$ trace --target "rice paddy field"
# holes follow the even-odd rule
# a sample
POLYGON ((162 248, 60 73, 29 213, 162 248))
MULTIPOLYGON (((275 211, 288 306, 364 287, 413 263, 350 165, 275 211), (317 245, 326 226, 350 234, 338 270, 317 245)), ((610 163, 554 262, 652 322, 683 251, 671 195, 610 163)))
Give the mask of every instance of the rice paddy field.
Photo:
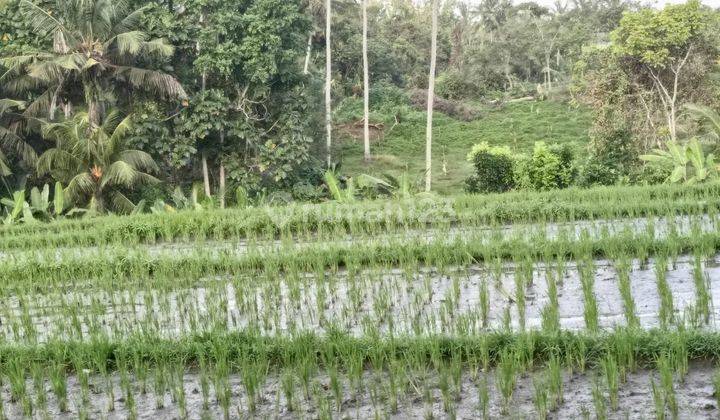
POLYGON ((720 309, 713 304, 720 301, 720 183, 689 186, 620 187, 478 196, 416 197, 407 201, 369 201, 84 219, 0 227, 0 418, 177 419, 194 418, 598 418, 719 418, 720 389, 720 309))

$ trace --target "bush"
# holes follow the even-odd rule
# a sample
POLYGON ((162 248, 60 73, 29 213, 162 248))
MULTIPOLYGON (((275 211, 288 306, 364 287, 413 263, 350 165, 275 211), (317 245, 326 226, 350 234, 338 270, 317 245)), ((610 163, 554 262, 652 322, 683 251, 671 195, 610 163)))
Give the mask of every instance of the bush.
POLYGON ((560 188, 565 188, 571 185, 575 177, 574 160, 574 154, 571 148, 567 146, 555 146, 549 147, 543 142, 536 142, 531 158, 518 157, 516 164, 515 177, 515 181, 519 187, 537 190, 546 190, 560 188))
POLYGON ((443 98, 451 100, 457 100, 471 98, 479 98, 483 93, 477 84, 471 82, 468 77, 457 70, 449 70, 442 73, 436 78, 435 91, 437 95, 443 98))
POLYGON ((583 187, 589 187, 601 185, 613 185, 617 183, 622 175, 622 173, 616 168, 611 165, 606 164, 591 156, 582 166, 579 175, 578 184, 583 187))
POLYGON ((474 146, 468 156, 468 160, 473 163, 475 170, 475 174, 466 180, 466 191, 471 192, 487 193, 490 192, 504 192, 514 188, 514 163, 511 151, 506 147, 490 147, 487 142, 483 142, 474 146))
POLYGON ((609 121, 592 130, 588 157, 583 164, 579 176, 579 185, 586 187, 601 185, 615 185, 624 177, 639 169, 638 151, 634 145, 632 132, 628 129, 623 127, 615 127, 615 121, 609 121))

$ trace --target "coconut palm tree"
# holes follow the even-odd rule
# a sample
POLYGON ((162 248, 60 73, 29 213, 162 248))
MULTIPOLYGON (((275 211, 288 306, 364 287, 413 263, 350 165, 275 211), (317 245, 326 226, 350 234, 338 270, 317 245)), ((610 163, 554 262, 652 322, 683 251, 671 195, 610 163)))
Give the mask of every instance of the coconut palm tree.
POLYGON ((369 120, 369 88, 370 84, 369 79, 368 44, 368 29, 367 6, 368 0, 362 0, 363 39, 362 47, 363 63, 363 79, 364 101, 364 161, 369 162, 371 158, 370 149, 369 120))
POLYGON ((331 164, 332 130, 332 97, 331 93, 332 71, 332 63, 331 54, 332 50, 331 45, 331 26, 332 21, 331 10, 332 9, 331 0, 326 0, 325 6, 326 24, 326 30, 325 34, 326 44, 326 59, 325 92, 325 115, 326 137, 327 161, 327 167, 330 168, 331 164))
POLYGON ((0 76, 0 83, 5 91, 18 96, 29 90, 42 89, 43 93, 25 110, 28 115, 47 115, 50 120, 54 120, 57 107, 62 102, 85 102, 90 125, 98 125, 104 116, 104 109, 117 92, 127 92, 127 88, 140 89, 171 98, 185 98, 185 92, 177 80, 164 72, 142 67, 140 63, 171 56, 174 48, 161 39, 150 39, 146 33, 138 29, 144 9, 132 10, 126 0, 57 0, 47 3, 34 3, 29 0, 20 0, 21 13, 37 32, 53 38, 52 49, 0 59, 0 64, 8 70, 0 76), (82 98, 73 98, 74 92, 82 91, 82 98))
POLYGON ((432 13, 431 46, 431 56, 430 71, 428 81, 427 116, 426 133, 426 160, 425 183, 425 189, 428 193, 431 189, 432 167, 432 138, 433 118, 434 96, 434 90, 436 70, 437 44, 438 20, 438 0, 431 0, 432 13))
POLYGON ((159 182, 156 178, 147 173, 159 169, 150 155, 142 151, 128 149, 124 139, 131 126, 131 116, 122 118, 118 111, 114 110, 109 112, 99 125, 92 124, 87 112, 78 113, 71 119, 56 123, 45 123, 42 128, 42 136, 55 144, 38 158, 37 165, 38 175, 50 174, 57 180, 67 184, 66 191, 70 199, 78 203, 89 204, 90 209, 103 213, 108 207, 125 212, 133 209, 133 204, 120 192, 120 188, 131 189, 141 184, 159 182))

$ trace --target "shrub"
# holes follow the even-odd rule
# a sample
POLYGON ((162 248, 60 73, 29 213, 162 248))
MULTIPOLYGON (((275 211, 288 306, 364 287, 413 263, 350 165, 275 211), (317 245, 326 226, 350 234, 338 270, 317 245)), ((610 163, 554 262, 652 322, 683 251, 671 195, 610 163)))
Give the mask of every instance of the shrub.
POLYGON ((545 190, 568 187, 573 181, 575 174, 574 163, 574 154, 571 148, 567 146, 548 146, 543 142, 536 142, 531 158, 518 157, 515 169, 515 181, 519 187, 537 190, 545 190))
POLYGON ((440 97, 451 100, 456 100, 480 97, 483 93, 481 88, 475 83, 465 74, 457 70, 449 70, 440 74, 436 79, 435 91, 440 97))
POLYGON ((474 146, 468 156, 468 160, 473 163, 475 170, 475 174, 466 180, 466 190, 469 192, 479 192, 483 193, 494 192, 504 192, 514 188, 514 161, 510 149, 506 147, 490 147, 487 142, 483 142, 474 146))

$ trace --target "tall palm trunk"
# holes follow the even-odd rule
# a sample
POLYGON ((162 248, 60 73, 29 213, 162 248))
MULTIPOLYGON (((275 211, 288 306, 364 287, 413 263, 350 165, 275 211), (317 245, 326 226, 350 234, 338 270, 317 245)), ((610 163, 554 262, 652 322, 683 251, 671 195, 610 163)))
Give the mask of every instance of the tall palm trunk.
POLYGON ((367 163, 371 158, 370 149, 369 117, 369 90, 370 86, 369 75, 368 50, 368 31, 367 4, 368 0, 362 0, 363 28, 363 63, 364 85, 364 158, 367 163))
POLYGON ((202 162, 202 169, 204 186, 204 190, 207 197, 211 196, 209 177, 209 172, 208 167, 207 156, 206 152, 203 151, 201 156, 202 162))
POLYGON ((305 59, 304 66, 303 74, 307 75, 309 72, 309 65, 312 49, 312 44, 313 32, 310 32, 309 37, 308 35, 308 40, 305 59))
POLYGON ((432 13, 431 56, 430 70, 428 84, 427 115, 426 138, 426 163, 425 186, 425 191, 429 192, 431 190, 432 168, 432 138, 433 118, 434 96, 436 66, 437 46, 438 16, 438 0, 431 0, 432 13))
POLYGON ((331 53, 331 0, 326 0, 326 70, 325 93, 325 100, 326 104, 325 115, 326 135, 327 163, 328 169, 331 165, 332 130, 332 125, 331 80, 332 76, 331 53))
POLYGON ((223 160, 223 150, 225 135, 225 131, 220 131, 220 154, 219 177, 219 190, 220 206, 223 210, 225 207, 225 174, 225 168, 223 160))
MULTIPOLYGON (((207 158, 207 154, 204 150, 201 156, 202 164, 202 168, 204 188, 205 193, 208 198, 211 197, 211 189, 210 185, 208 163, 207 158)), ((201 91, 205 92, 206 88, 207 78, 207 74, 204 70, 201 75, 201 91)), ((205 15, 203 12, 200 17, 200 24, 203 25, 205 20, 205 15)), ((199 54, 200 52, 200 44, 198 40, 196 43, 196 49, 199 54)))

